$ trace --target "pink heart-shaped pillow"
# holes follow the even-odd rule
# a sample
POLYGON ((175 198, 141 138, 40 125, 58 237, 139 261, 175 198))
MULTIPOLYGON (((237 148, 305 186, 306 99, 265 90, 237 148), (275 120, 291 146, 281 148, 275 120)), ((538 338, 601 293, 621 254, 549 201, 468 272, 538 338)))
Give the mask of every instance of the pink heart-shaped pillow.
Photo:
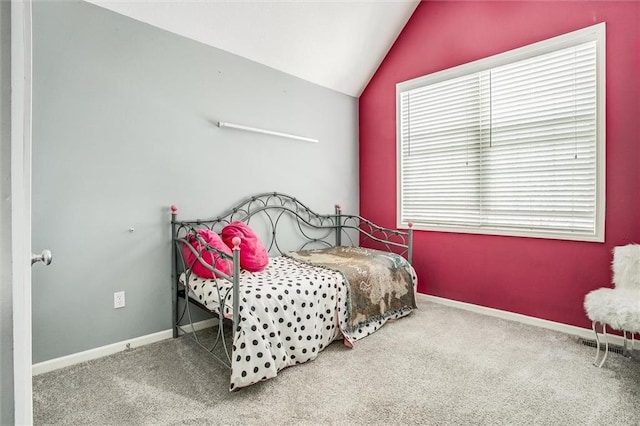
POLYGON ((235 221, 225 226, 222 230, 221 235, 224 242, 229 248, 233 247, 233 238, 238 236, 241 240, 240 246, 240 267, 252 272, 257 272, 265 269, 269 261, 268 253, 266 249, 252 229, 245 222, 235 221))
MULTIPOLYGON (((223 259, 218 253, 208 250, 202 250, 207 246, 199 241, 192 232, 186 238, 196 251, 201 254, 202 259, 209 265, 226 274, 232 273, 232 261, 229 259, 223 259)), ((197 256, 184 244, 182 248, 184 258, 188 267, 192 265, 192 272, 198 276, 205 278, 213 278, 213 272, 197 260, 197 256)), ((199 229, 197 233, 205 243, 218 250, 232 257, 231 249, 227 246, 216 232, 208 229, 199 229)))

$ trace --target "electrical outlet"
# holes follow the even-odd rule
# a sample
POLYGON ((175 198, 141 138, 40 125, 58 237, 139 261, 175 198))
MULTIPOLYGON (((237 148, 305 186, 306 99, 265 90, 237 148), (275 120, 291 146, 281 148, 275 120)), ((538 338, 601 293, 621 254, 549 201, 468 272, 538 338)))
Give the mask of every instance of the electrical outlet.
POLYGON ((125 293, 124 291, 114 292, 114 308, 120 308, 125 307, 125 293))

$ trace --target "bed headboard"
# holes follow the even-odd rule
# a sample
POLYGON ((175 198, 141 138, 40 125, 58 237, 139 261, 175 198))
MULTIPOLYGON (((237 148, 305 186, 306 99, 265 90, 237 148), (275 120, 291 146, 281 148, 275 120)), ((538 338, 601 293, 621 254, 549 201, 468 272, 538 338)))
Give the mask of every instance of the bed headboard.
MULTIPOLYGON (((335 212, 331 214, 317 214, 295 198, 281 193, 273 192, 255 195, 247 198, 213 219, 177 220, 178 208, 171 205, 172 219, 172 320, 174 325, 181 321, 178 317, 178 298, 184 296, 185 290, 179 288, 178 279, 179 273, 186 272, 188 280, 193 264, 187 267, 185 258, 181 253, 181 246, 187 247, 197 257, 193 262, 198 262, 218 276, 233 283, 233 324, 238 324, 239 277, 240 273, 239 238, 235 241, 232 256, 233 271, 229 274, 219 270, 206 263, 202 257, 205 251, 214 251, 223 259, 231 259, 227 255, 206 244, 199 252, 186 240, 187 235, 201 228, 207 228, 219 234, 224 226, 234 221, 240 221, 250 224, 271 256, 310 248, 351 245, 365 245, 372 248, 394 252, 404 256, 411 262, 412 258, 412 230, 402 231, 381 227, 357 215, 349 215, 343 214, 339 205, 335 205, 335 212)), ((177 337, 178 329, 174 327, 172 336, 177 337)))
POLYGON ((172 217, 173 239, 181 239, 188 233, 200 228, 208 228, 219 233, 224 226, 233 221, 240 221, 250 224, 263 243, 270 255, 280 255, 287 252, 312 248, 346 245, 351 246, 365 245, 383 250, 390 251, 403 255, 411 262, 412 258, 412 230, 402 231, 381 227, 360 216, 343 214, 340 205, 335 205, 335 212, 331 214, 318 214, 297 199, 288 195, 276 192, 257 194, 246 198, 213 219, 177 220, 177 208, 172 205, 172 217))

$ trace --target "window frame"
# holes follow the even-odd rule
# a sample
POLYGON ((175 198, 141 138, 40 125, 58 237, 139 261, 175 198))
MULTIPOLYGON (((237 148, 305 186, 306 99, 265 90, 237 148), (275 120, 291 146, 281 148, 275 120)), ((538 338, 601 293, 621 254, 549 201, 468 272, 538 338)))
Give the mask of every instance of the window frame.
POLYGON ((596 41, 596 134, 595 177, 596 181, 595 194, 595 228, 593 233, 584 232, 533 229, 524 227, 516 228, 503 228, 492 226, 469 226, 434 224, 412 222, 411 226, 417 230, 539 238, 596 242, 604 242, 605 228, 606 187, 605 182, 606 122, 605 118, 606 76, 605 71, 606 23, 602 22, 598 24, 479 60, 402 82, 396 84, 396 162, 397 174, 396 189, 397 193, 396 212, 396 220, 398 228, 406 230, 411 224, 402 217, 402 194, 403 170, 401 114, 401 97, 402 93, 413 89, 475 73, 591 41, 596 41))

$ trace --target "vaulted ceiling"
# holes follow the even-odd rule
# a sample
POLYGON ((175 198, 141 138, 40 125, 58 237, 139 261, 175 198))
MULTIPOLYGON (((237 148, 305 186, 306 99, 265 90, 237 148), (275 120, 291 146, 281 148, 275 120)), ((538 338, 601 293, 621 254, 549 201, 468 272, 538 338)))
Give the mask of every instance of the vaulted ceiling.
POLYGON ((316 84, 356 97, 360 95, 420 1, 397 0, 335 1, 328 0, 318 1, 293 0, 285 1, 262 0, 242 1, 145 0, 137 1, 107 0, 86 0, 92 3, 140 21, 249 59, 316 84))

